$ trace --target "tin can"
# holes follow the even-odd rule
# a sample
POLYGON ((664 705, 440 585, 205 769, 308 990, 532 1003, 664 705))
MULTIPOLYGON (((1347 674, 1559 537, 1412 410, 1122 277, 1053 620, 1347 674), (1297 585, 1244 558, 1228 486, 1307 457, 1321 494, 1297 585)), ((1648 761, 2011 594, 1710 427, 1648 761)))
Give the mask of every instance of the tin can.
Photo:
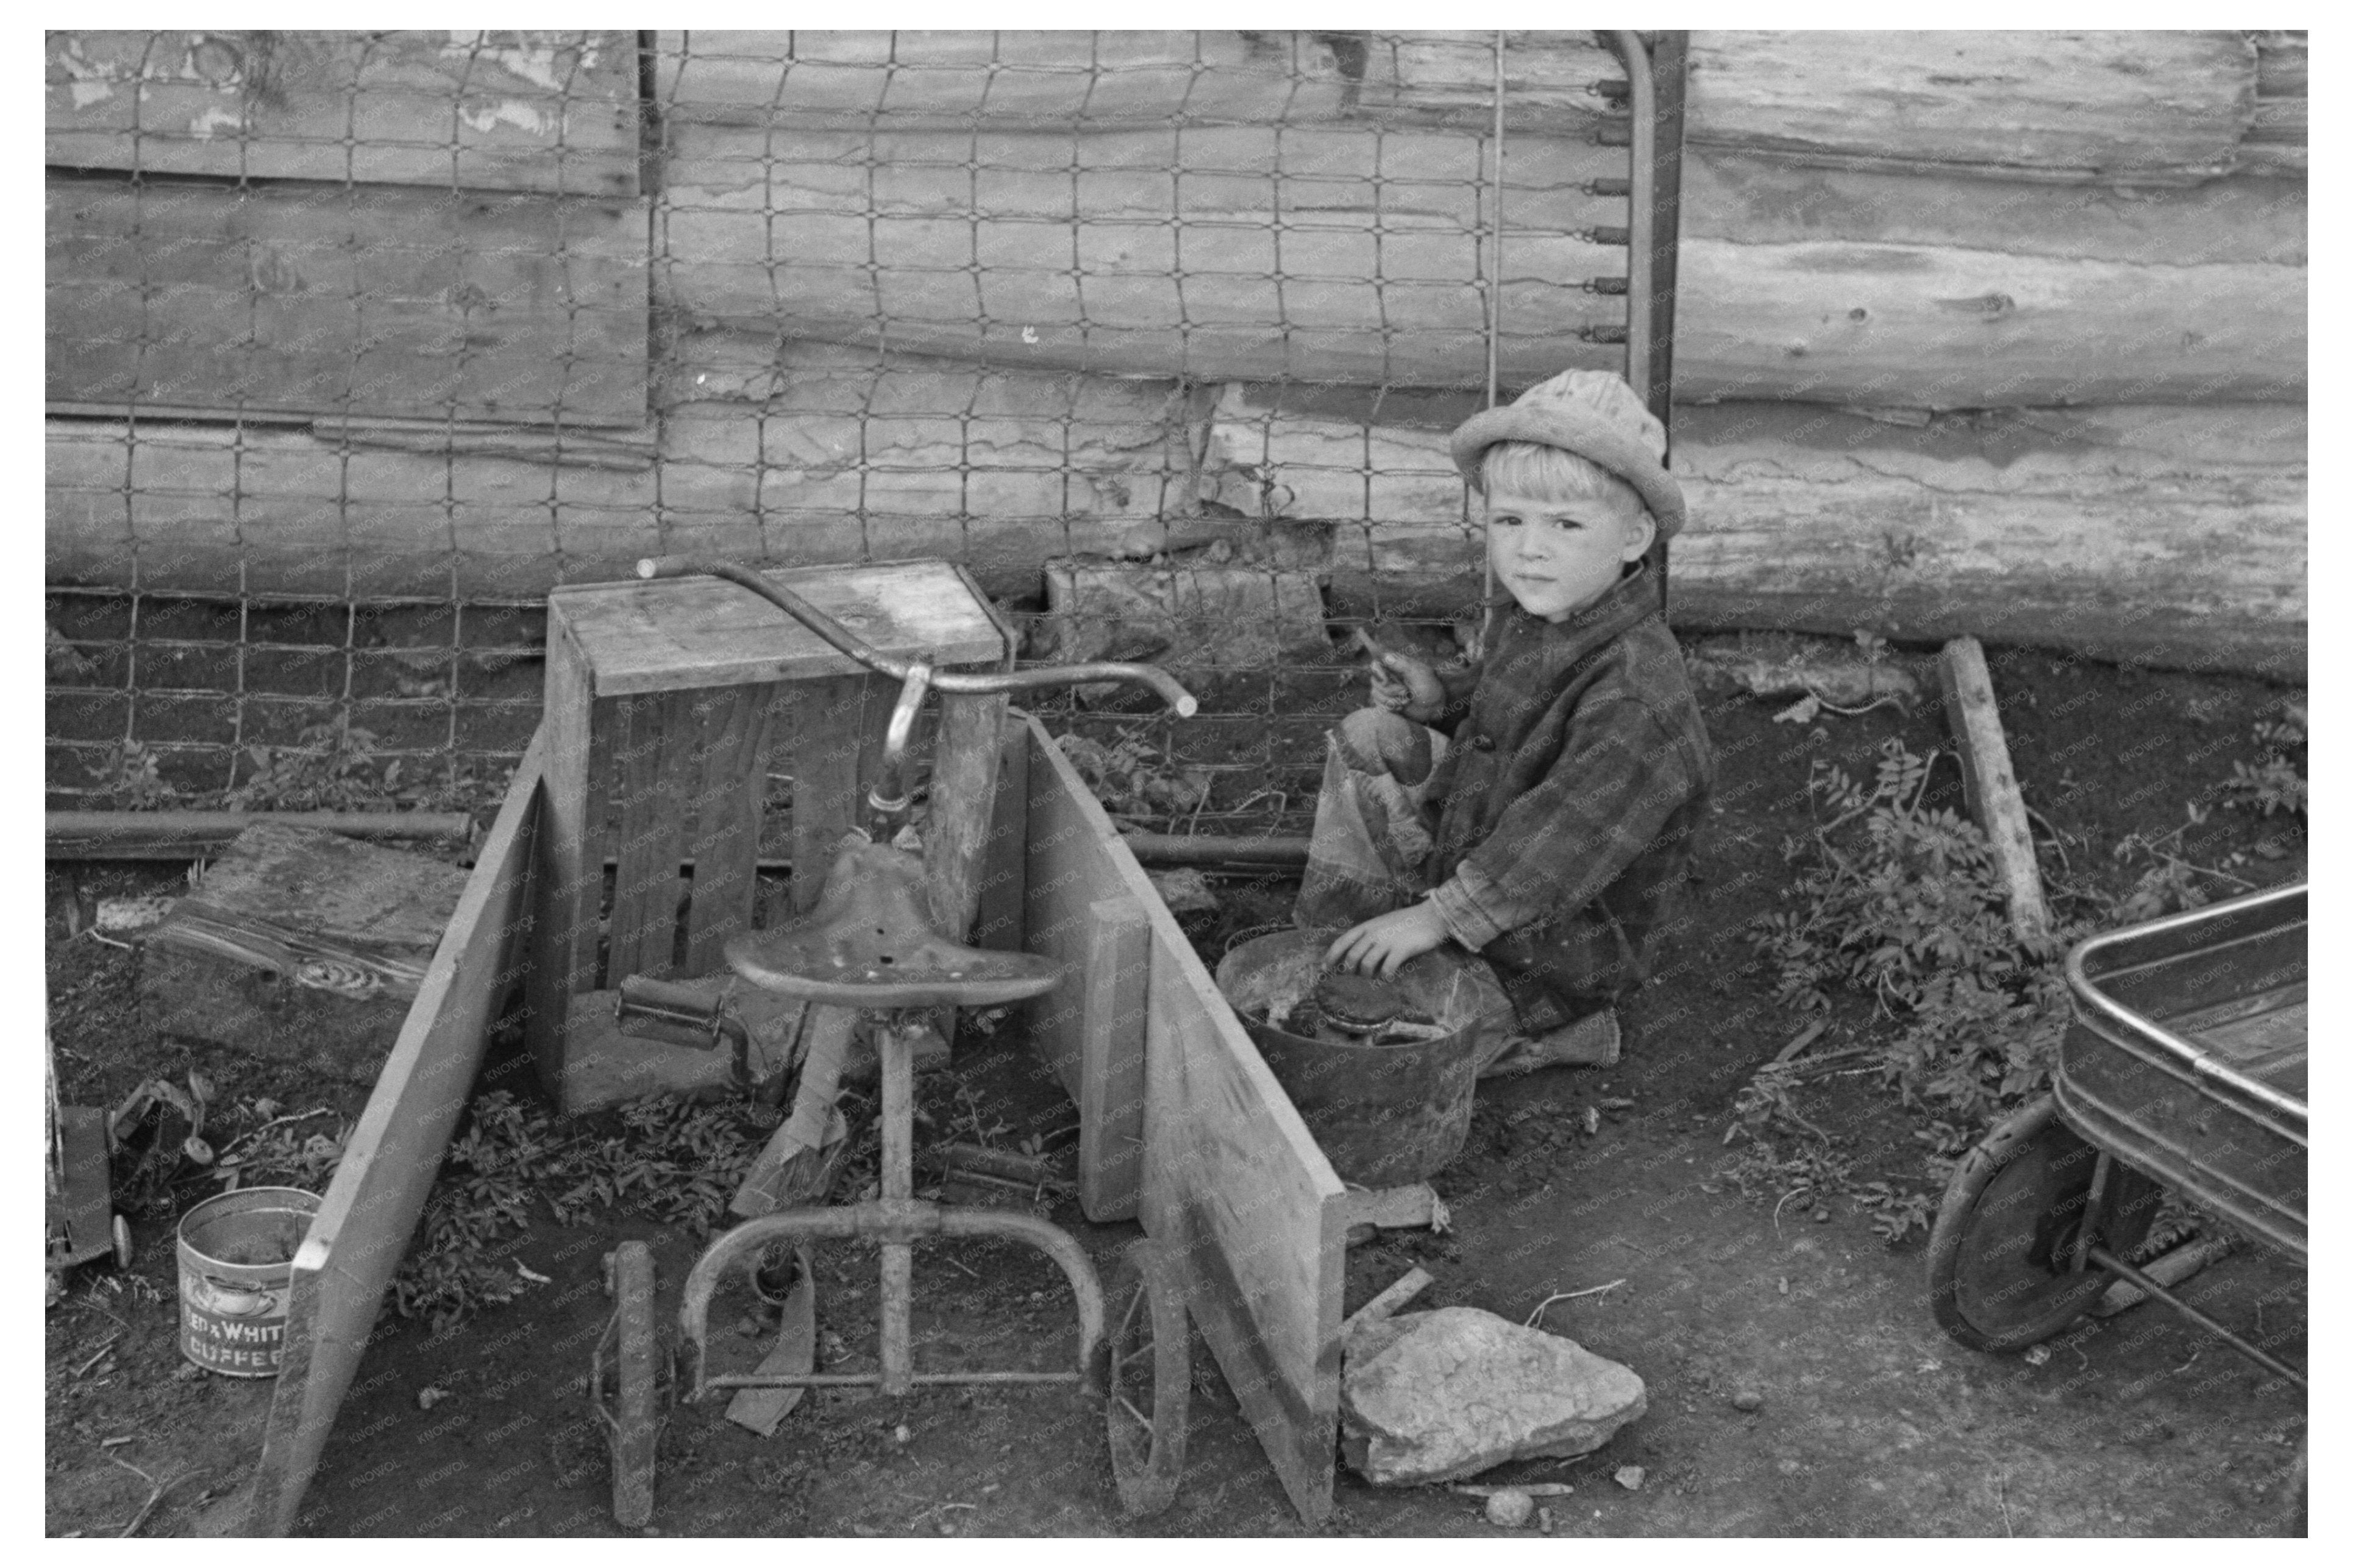
POLYGON ((181 1220, 176 1233, 182 1351, 187 1360, 207 1370, 233 1377, 274 1377, 280 1372, 284 1353, 292 1261, 320 1205, 317 1194, 293 1188, 261 1187, 224 1194, 196 1205, 181 1220))

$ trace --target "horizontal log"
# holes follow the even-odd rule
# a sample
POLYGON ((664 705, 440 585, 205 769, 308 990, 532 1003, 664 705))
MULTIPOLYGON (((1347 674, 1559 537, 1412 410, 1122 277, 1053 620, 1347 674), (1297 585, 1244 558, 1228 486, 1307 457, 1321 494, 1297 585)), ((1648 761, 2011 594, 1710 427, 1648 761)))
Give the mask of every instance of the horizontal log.
POLYGON ((680 386, 715 395, 673 405, 661 419, 658 453, 555 445, 533 457, 519 451, 386 447, 386 432, 223 425, 52 419, 47 426, 47 572, 50 582, 271 593, 535 597, 560 582, 619 580, 646 554, 684 552, 797 563, 945 556, 969 564, 993 593, 1034 593, 1042 560, 1074 553, 1134 558, 1202 543, 1234 531, 1234 520, 1198 517, 1192 480, 1208 401, 1168 382, 1003 371, 809 344, 718 332, 689 335, 668 362, 680 386))
POLYGON ((2020 183, 1967 175, 1827 169, 1725 149, 1691 148, 1682 163, 1681 236, 1684 244, 1711 240, 1762 245, 1831 242, 1998 251, 2009 256, 2077 258, 2152 266, 2255 263, 2300 268, 2307 263, 2308 202, 2301 185, 2235 175, 2187 187, 2156 187, 2126 193, 2100 185, 2020 183))
MULTIPOLYGON (((1672 464, 1684 489, 1691 520, 1672 548, 1671 609, 1679 626, 1778 628, 1841 634, 1864 626, 1904 639, 1937 640, 1955 635, 2274 673, 2302 664, 2306 625, 2305 411, 2283 405, 2048 409, 1901 424, 1783 403, 1679 408, 1672 464)), ((1459 609, 1481 592, 1480 549, 1440 429, 1379 426, 1283 412, 1229 388, 1219 403, 1205 464, 1226 504, 1335 523, 1330 603, 1343 612, 1459 609)))
MULTIPOLYGON (((655 297, 690 322, 1004 364, 1213 380, 1298 378, 1411 385, 1483 385, 1487 357, 1481 150, 1473 140, 1433 132, 1249 126, 1068 133, 775 132, 689 125, 673 128, 654 244, 655 297)), ((1579 342, 1580 327, 1623 328, 1623 299, 1588 291, 1588 280, 1626 277, 1626 250, 1598 231, 1625 226, 1626 202, 1587 194, 1591 179, 1625 173, 1622 152, 1556 139, 1516 143, 1508 169, 1501 356, 1505 374, 1533 381, 1568 360, 1616 365, 1623 350, 1579 342)))
POLYGON ((638 192, 638 46, 630 32, 52 31, 46 36, 46 159, 50 165, 250 179, 275 178, 634 197, 638 192))
POLYGON ((130 184, 121 181, 52 177, 47 184, 46 394, 54 402, 76 404, 195 405, 220 411, 638 426, 645 416, 644 209, 638 202, 427 192, 415 189, 130 184))
POLYGON ((2239 31, 1707 31, 1690 35, 1685 138, 1694 146, 1731 146, 1805 163, 1852 168, 1974 170, 2004 178, 2143 184, 2192 184, 2233 170, 2254 110, 2256 47, 2239 31))
POLYGON ((2007 254, 2000 249, 1829 242, 1767 244, 1693 238, 1681 246, 1675 370, 1678 399, 1698 401, 1771 396, 1835 404, 1968 408, 2073 404, 2302 400, 2306 391, 2306 271, 2303 267, 2244 261, 2159 265, 2007 254))
MULTIPOLYGON (((1487 31, 662 31, 656 36, 655 97, 665 124, 923 129, 1098 127, 1155 122, 1314 124, 1351 121, 1487 128, 1493 123, 1493 33, 1487 31)), ((1510 31, 1505 37, 1506 131, 1587 135, 1610 113, 1595 83, 1624 78, 1622 68, 1589 31, 1510 31)))

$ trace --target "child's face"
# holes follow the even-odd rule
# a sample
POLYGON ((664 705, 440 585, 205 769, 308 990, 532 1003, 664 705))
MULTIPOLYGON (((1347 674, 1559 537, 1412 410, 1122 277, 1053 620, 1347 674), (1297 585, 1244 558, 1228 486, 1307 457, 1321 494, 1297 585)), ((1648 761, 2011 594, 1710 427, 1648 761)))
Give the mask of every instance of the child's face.
POLYGON ((1653 521, 1639 504, 1615 498, 1546 500, 1506 493, 1490 493, 1486 499, 1486 528, 1490 560, 1497 578, 1528 614, 1556 622, 1595 602, 1617 582, 1625 564, 1641 556, 1656 535, 1653 521))

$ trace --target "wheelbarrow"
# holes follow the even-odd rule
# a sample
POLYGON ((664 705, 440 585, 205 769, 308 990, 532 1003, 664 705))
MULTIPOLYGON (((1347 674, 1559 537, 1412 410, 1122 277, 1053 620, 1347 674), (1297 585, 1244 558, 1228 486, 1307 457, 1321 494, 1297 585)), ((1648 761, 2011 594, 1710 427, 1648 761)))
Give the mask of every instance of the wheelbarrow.
MULTIPOLYGON (((1103 681, 1135 681, 1160 692, 1182 716, 1195 711, 1195 700, 1167 674, 1149 666, 1102 663, 983 674, 947 672, 887 657, 787 589, 735 564, 666 558, 639 563, 643 577, 712 574, 758 593, 851 658, 901 681, 862 829, 843 841, 814 910, 773 931, 739 933, 724 945, 728 964, 742 980, 781 997, 864 1014, 876 1020, 881 1074, 880 1196, 849 1205, 789 1207, 740 1223, 709 1244, 688 1274, 679 1311, 681 1394, 691 1403, 740 1389, 863 1386, 894 1396, 937 1384, 1070 1386, 1103 1403, 1115 1488, 1125 1510, 1140 1518, 1167 1507, 1181 1478, 1190 1373, 1186 1313, 1176 1264, 1148 1237, 1124 1249, 1106 1291, 1089 1257, 1068 1233, 1034 1215, 956 1208, 914 1198, 913 1186, 913 1058, 929 1008, 1006 1005, 1047 994, 1063 978, 1059 964, 1034 955, 969 948, 934 929, 926 911, 922 858, 892 842, 909 817, 905 756, 927 690, 996 693, 1103 681), (880 1247, 879 1372, 712 1373, 707 1365, 708 1316, 715 1290, 732 1268, 755 1274, 773 1253, 817 1239, 866 1239, 880 1247), (1047 1255, 1070 1281, 1080 1327, 1074 1365, 1025 1370, 917 1370, 911 1343, 913 1243, 978 1237, 1018 1241, 1047 1255)), ((616 1521, 640 1527, 650 1520, 664 1356, 655 1323, 652 1256, 642 1241, 616 1248, 607 1282, 617 1304, 593 1364, 591 1392, 612 1447, 616 1521)))
POLYGON ((2052 1092, 2001 1123, 1959 1162, 1928 1241, 1928 1289, 1936 1320, 1957 1341, 1981 1351, 2017 1352, 2059 1333, 2094 1305, 2115 1279, 2125 1279, 2227 1343, 2270 1373, 2306 1388, 2305 1374, 2213 1319, 2127 1261, 2147 1238, 2164 1189, 2171 1187, 2301 1266, 2307 1263, 2306 885, 2298 883, 2096 936, 2075 946, 2065 961, 2073 1018, 2063 1040, 2052 1092))

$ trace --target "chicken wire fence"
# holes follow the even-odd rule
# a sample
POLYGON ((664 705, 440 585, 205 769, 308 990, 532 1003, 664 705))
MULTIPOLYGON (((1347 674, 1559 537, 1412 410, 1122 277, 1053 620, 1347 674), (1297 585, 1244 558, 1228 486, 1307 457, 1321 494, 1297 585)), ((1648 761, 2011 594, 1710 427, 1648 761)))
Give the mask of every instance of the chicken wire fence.
POLYGON ((1115 812, 1178 832, 1303 831, 1329 717, 1362 697, 1356 626, 1451 652, 1482 563, 1443 433, 1470 411, 1568 365, 1625 366, 1632 210, 1629 73, 1603 34, 1105 33, 50 34, 48 61, 48 797, 51 805, 488 805, 536 721, 547 588, 627 575, 638 556, 670 551, 785 565, 944 557, 965 565, 1023 633, 1023 659, 1144 658, 1168 663, 1206 699, 1197 720, 1050 703, 1115 812))

